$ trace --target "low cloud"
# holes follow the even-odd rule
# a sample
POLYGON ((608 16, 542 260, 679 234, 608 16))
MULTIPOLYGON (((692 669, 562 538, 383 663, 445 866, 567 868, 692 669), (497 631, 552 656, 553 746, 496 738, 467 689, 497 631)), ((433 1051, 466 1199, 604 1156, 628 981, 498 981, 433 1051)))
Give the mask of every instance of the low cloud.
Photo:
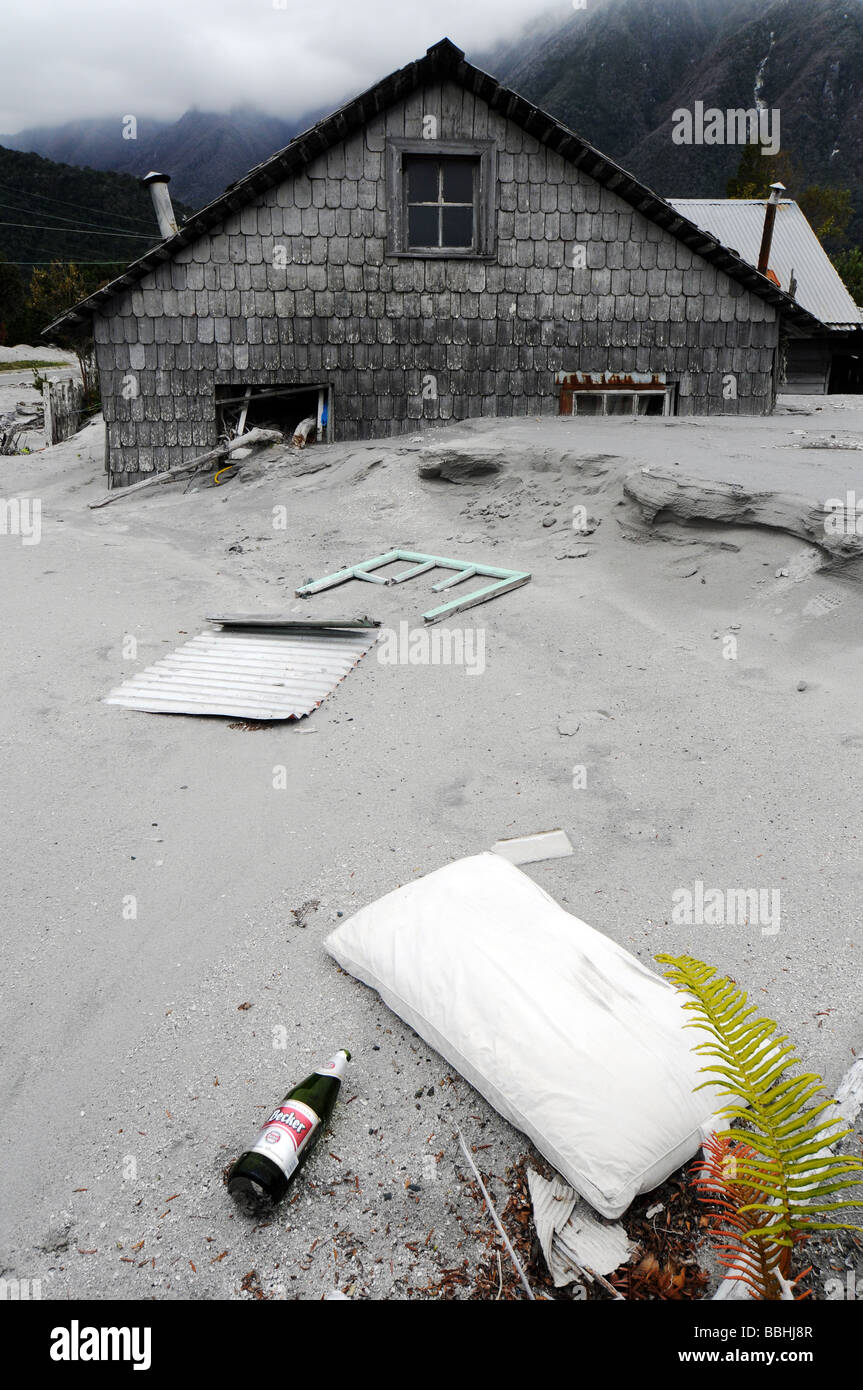
POLYGON ((33 11, 22 7, 4 18, 4 50, 0 66, 0 131, 11 133, 35 126, 62 124, 82 118, 134 115, 173 121, 192 106, 216 111, 247 104, 286 118, 336 106, 393 69, 417 57, 444 35, 473 55, 490 51, 541 15, 564 21, 573 13, 571 0, 436 0, 434 4, 396 0, 283 0, 242 0, 153 0, 146 6, 115 5, 107 0, 80 0, 74 5, 48 0, 39 8, 38 41, 33 38, 33 11))

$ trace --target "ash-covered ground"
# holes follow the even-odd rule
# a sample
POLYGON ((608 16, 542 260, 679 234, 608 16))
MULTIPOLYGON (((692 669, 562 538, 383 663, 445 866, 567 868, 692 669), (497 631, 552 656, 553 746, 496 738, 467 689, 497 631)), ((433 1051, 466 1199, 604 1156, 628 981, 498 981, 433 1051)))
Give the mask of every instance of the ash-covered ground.
MULTIPOLYGON (((41 499, 40 543, 3 534, 2 705, 0 727, 5 793, 2 881, 6 1057, 2 1085, 4 1183, 0 1274, 41 1280, 43 1297, 153 1299, 319 1298, 330 1288, 380 1300, 437 1296, 444 1270, 474 1271, 488 1256, 488 1225, 453 1134, 460 1126, 501 1207, 508 1199, 508 1170, 530 1145, 366 988, 338 970, 321 943, 339 919, 410 879, 511 836, 563 826, 576 853, 526 869, 557 901, 649 963, 658 952, 690 952, 730 974, 793 1040, 804 1063, 834 1088, 863 1047, 860 772, 863 747, 861 588, 852 568, 829 563, 817 547, 768 526, 645 524, 622 482, 645 465, 820 497, 862 491, 860 451, 806 448, 817 437, 859 442, 862 398, 793 399, 767 419, 486 420, 402 439, 259 453, 223 487, 175 484, 88 511, 105 487, 101 420, 57 448, 0 461, 3 495, 41 499), (206 613, 273 610, 305 617, 366 615, 418 628, 430 594, 422 578, 400 587, 351 586, 299 601, 298 585, 395 546, 532 571, 531 583, 450 621, 484 633, 484 669, 380 663, 374 649, 314 714, 298 723, 246 730, 226 720, 135 713, 100 703, 113 686, 206 628, 206 613), (288 1087, 342 1045, 354 1054, 332 1125, 283 1207, 254 1223, 233 1210, 221 1175, 288 1087), (698 882, 781 890, 781 928, 674 925, 673 894, 698 882), (500 455, 501 471, 459 484, 418 478, 422 449, 444 439, 500 455), (572 530, 577 507, 590 514, 590 533, 572 530)), ((863 1258, 849 1246, 835 1259, 863 1275, 863 1258)))

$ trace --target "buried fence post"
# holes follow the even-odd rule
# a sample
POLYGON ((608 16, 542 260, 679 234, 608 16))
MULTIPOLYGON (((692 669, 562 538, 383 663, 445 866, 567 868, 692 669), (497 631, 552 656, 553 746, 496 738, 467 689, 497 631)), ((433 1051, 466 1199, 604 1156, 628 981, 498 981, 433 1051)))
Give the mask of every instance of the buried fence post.
POLYGON ((74 378, 64 377, 45 380, 43 386, 44 426, 47 445, 52 445, 62 442, 74 436, 80 426, 82 409, 84 401, 84 392, 82 382, 74 378))

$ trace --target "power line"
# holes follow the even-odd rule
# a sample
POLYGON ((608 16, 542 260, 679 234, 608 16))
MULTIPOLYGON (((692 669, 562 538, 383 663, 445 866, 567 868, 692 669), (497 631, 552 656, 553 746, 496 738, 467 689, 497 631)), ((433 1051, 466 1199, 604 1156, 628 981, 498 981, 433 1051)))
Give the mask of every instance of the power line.
MULTIPOLYGON (((10 204, 0 201, 0 207, 21 211, 35 215, 39 215, 39 210, 25 207, 15 204, 10 204)), ((94 230, 105 230, 115 232, 120 235, 129 235, 142 236, 144 233, 131 233, 125 229, 115 228, 101 228, 96 224, 88 224, 94 230)), ((60 215, 48 213, 42 215, 50 215, 55 217, 55 221, 67 223, 79 223, 80 219, 71 219, 65 218, 60 215)))
POLYGON ((87 228, 59 227, 46 225, 0 221, 0 226, 27 228, 34 230, 62 232, 68 234, 77 233, 90 236, 99 235, 113 237, 119 236, 147 240, 152 243, 157 239, 153 236, 146 236, 142 233, 124 232, 119 233, 108 231, 97 231, 87 228))
MULTIPOLYGON (((39 198, 43 200, 86 211, 92 214, 93 208, 41 193, 30 189, 29 196, 39 198)), ((145 226, 143 219, 131 218, 122 214, 110 214, 118 220, 124 220, 133 222, 139 226, 145 226)), ((21 189, 0 183, 0 188, 17 195, 21 189)))

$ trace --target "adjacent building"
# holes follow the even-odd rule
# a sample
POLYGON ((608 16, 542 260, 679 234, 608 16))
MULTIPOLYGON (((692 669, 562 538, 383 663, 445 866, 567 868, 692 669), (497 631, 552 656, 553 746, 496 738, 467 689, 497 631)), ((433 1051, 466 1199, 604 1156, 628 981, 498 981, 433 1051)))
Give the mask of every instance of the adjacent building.
MULTIPOLYGON (((825 326, 817 335, 789 339, 784 355, 781 387, 790 392, 813 394, 863 391, 863 310, 857 306, 799 206, 793 200, 782 198, 777 203, 770 248, 768 275, 825 326)), ((762 200, 730 199, 674 199, 668 200, 672 206, 730 248, 752 265, 757 267, 766 207, 762 200)))

